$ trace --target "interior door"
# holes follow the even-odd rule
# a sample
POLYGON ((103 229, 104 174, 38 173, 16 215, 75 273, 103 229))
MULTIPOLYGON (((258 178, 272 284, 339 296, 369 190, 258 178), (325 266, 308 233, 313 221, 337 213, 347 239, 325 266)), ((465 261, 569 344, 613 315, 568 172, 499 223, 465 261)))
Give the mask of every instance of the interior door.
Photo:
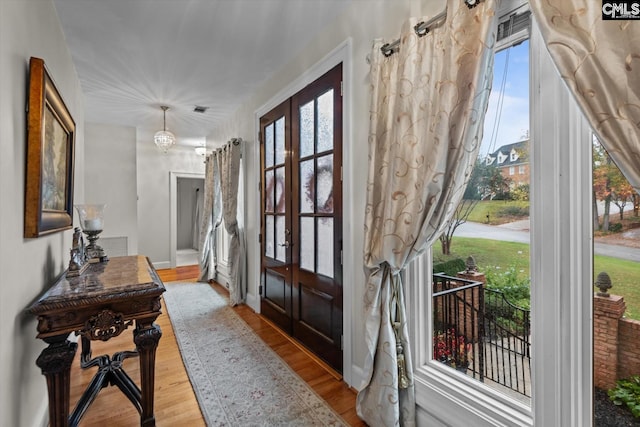
POLYGON ((293 309, 292 305, 291 224, 291 176, 290 157, 286 155, 291 152, 290 121, 290 101, 287 100, 260 119, 261 133, 261 176, 262 198, 261 232, 260 236, 262 257, 261 258, 261 313, 274 322, 288 334, 292 334, 292 323, 293 309))
POLYGON ((262 287, 261 309, 262 313, 336 369, 342 371, 342 166, 342 106, 341 83, 342 69, 339 65, 270 112, 261 119, 262 183, 263 198, 262 227, 262 287))

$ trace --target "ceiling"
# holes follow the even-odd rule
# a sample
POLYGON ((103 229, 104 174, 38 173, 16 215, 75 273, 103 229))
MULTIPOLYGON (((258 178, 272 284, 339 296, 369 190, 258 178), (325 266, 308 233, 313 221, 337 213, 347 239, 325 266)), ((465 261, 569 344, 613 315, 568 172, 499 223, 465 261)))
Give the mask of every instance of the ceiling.
POLYGON ((310 40, 339 14, 350 0, 53 0, 85 95, 85 121, 136 127, 142 133, 153 133, 163 127, 161 104, 169 106, 166 118, 166 128, 176 134, 178 144, 195 146, 202 144, 210 131, 235 112, 240 105, 271 76, 303 49, 310 40), (204 114, 193 112, 195 105, 209 107, 204 114))

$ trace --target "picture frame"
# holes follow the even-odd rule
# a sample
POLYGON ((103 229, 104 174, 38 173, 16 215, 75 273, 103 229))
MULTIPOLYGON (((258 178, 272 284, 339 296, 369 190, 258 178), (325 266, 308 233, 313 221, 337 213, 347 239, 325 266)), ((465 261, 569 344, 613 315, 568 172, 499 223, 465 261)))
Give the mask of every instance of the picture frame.
POLYGON ((33 238, 73 228, 73 216, 74 150, 76 128, 75 123, 41 58, 31 57, 29 64, 29 84, 28 95, 25 200, 24 237, 33 238))

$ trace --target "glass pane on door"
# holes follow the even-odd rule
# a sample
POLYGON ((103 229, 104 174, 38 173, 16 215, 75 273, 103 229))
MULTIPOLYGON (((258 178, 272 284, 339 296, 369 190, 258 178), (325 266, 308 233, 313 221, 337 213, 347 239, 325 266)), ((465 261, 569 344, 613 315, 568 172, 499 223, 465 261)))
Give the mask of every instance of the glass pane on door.
POLYGON ((275 165, 283 164, 285 160, 285 119, 286 118, 282 117, 275 122, 275 165))
POLYGON ((300 220, 300 268, 313 272, 315 271, 315 229, 314 225, 315 219, 312 217, 302 217, 300 220))
POLYGON ((300 179, 299 183, 300 193, 300 213, 314 213, 315 209, 315 200, 314 195, 315 181, 314 160, 313 159, 301 162, 300 163, 300 179))
POLYGON ((300 129, 300 157, 305 157, 314 154, 314 136, 315 132, 314 115, 314 102, 313 100, 300 107, 300 121, 299 125, 300 129))
POLYGON ((320 213, 333 213, 333 176, 334 172, 333 167, 333 155, 327 155, 318 158, 317 163, 317 176, 316 180, 317 184, 316 198, 317 210, 320 213))
POLYGON ((273 124, 271 124, 265 128, 265 167, 269 167, 273 166, 274 162, 274 128, 273 124))
POLYGON ((333 237, 334 233, 333 226, 333 218, 326 217, 324 218, 318 218, 317 224, 318 228, 317 239, 317 248, 318 252, 317 257, 317 273, 330 277, 334 277, 334 241, 333 237))
POLYGON ((333 141, 334 137, 333 132, 334 121, 333 102, 333 90, 330 90, 317 98, 318 106, 318 127, 317 132, 318 136, 317 151, 319 153, 333 149, 333 141))

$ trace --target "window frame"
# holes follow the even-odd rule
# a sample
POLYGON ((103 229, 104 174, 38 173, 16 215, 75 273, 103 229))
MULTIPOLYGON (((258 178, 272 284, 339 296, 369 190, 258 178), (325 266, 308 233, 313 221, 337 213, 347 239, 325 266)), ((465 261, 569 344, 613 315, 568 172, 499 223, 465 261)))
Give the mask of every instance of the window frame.
MULTIPOLYGON (((531 210, 531 271, 532 283, 531 296, 532 322, 532 394, 531 407, 489 388, 475 380, 432 360, 431 290, 432 257, 430 249, 411 264, 406 273, 406 283, 415 283, 407 291, 409 328, 413 344, 418 425, 460 425, 489 426, 496 425, 543 426, 591 426, 593 417, 592 290, 593 276, 593 234, 590 208, 592 199, 591 131, 579 108, 555 69, 532 15, 529 35, 520 32, 500 41, 498 45, 515 44, 529 37, 530 42, 530 133, 537 144, 533 144, 530 156, 531 210)), ((527 2, 507 1, 514 11, 528 8, 527 2)))

